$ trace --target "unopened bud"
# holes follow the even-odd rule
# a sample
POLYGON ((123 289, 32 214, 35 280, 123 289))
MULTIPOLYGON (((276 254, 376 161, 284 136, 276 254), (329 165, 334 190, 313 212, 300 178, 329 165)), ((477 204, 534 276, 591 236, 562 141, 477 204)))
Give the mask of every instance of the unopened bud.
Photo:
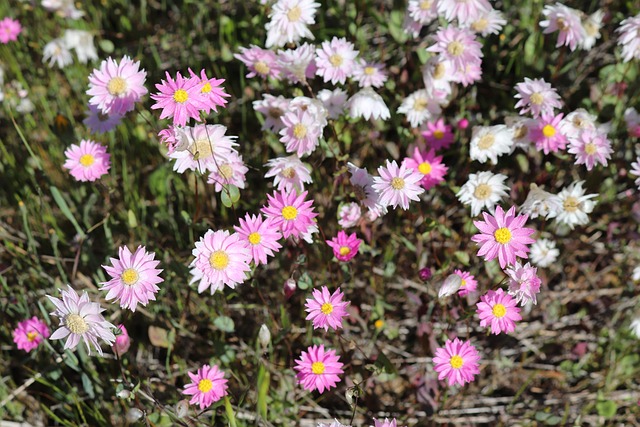
POLYGON ((428 267, 426 267, 419 270, 419 276, 422 281, 428 281, 432 276, 432 272, 430 268, 428 267))
POLYGON ((262 347, 262 348, 266 348, 269 344, 271 341, 271 334, 268 328, 265 324, 262 324, 259 330, 258 338, 259 342, 262 347))
POLYGON ((117 397, 121 399, 129 399, 131 395, 131 392, 128 390, 125 389, 118 391, 116 394, 117 397))
POLYGON ((132 408, 127 411, 126 416, 126 421, 129 423, 134 423, 140 419, 144 414, 140 409, 136 408, 132 408))
POLYGON ((286 299, 289 299, 295 292, 297 288, 296 281, 291 278, 290 278, 285 281, 283 289, 284 293, 286 299))
POLYGON ((189 403, 188 400, 184 399, 178 402, 175 407, 175 412, 177 417, 179 418, 183 418, 187 416, 189 407, 189 403))
POLYGON ((437 297, 441 298, 446 297, 451 295, 458 291, 462 284, 462 280, 460 276, 456 274, 450 274, 444 281, 441 286, 437 297))

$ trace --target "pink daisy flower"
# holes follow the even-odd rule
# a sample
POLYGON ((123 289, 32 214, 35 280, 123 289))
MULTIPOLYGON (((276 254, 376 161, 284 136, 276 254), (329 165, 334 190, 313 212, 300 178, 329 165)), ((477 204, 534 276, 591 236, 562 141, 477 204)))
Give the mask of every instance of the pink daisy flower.
POLYGON ((382 87, 387 80, 388 76, 384 68, 384 64, 380 63, 367 63, 364 59, 360 59, 357 66, 355 66, 353 73, 353 80, 359 83, 359 87, 375 87, 377 88, 382 87))
POLYGON ((489 290, 486 295, 481 296, 481 302, 477 302, 477 312, 480 318, 480 325, 483 327, 491 326, 491 333, 496 335, 502 332, 509 333, 515 331, 515 322, 521 320, 520 312, 520 308, 516 307, 517 301, 508 294, 504 292, 500 287, 497 291, 489 290))
POLYGON ((409 0, 407 7, 407 14, 415 23, 419 25, 418 33, 422 26, 430 23, 438 17, 438 0, 409 0))
POLYGON ((427 51, 437 53, 452 64, 455 71, 466 70, 467 64, 479 62, 483 56, 481 43, 478 42, 474 33, 468 29, 450 26, 446 28, 439 28, 434 38, 436 43, 428 48, 427 51))
POLYGON ((447 21, 451 22, 456 19, 460 25, 468 24, 475 20, 479 15, 492 9, 491 4, 486 0, 437 0, 437 9, 439 13, 444 16, 447 21))
POLYGON ((190 117, 197 121, 201 121, 200 111, 206 111, 211 108, 208 100, 202 92, 203 85, 198 77, 184 78, 178 71, 175 80, 166 72, 166 81, 162 80, 160 84, 156 84, 155 86, 159 92, 151 95, 151 98, 157 102, 151 106, 151 109, 162 109, 160 119, 169 118, 173 118, 173 125, 185 126, 190 117))
POLYGON ((419 172, 423 176, 420 182, 421 186, 426 190, 428 190, 444 180, 444 176, 449 168, 442 163, 442 156, 436 156, 435 150, 433 148, 426 152, 421 152, 417 146, 414 150, 413 157, 405 158, 403 164, 407 167, 419 172))
POLYGON ((318 125, 316 117, 303 109, 293 112, 289 112, 282 116, 281 120, 284 126, 279 132, 281 136, 280 141, 285 144, 286 151, 290 153, 295 153, 300 157, 311 154, 316 148, 322 133, 322 128, 318 125))
POLYGON ((585 164, 589 172, 596 164, 607 165, 613 151, 611 147, 611 143, 607 138, 606 134, 597 130, 591 130, 587 129, 579 133, 577 138, 571 138, 568 152, 576 155, 576 165, 585 164))
POLYGON ((249 71, 246 77, 251 78, 258 75, 265 79, 269 76, 279 80, 282 71, 276 53, 270 50, 263 49, 252 44, 249 49, 240 46, 240 53, 234 55, 234 57, 244 63, 247 67, 249 71))
POLYGON ((565 45, 569 46, 571 51, 574 51, 578 45, 582 43, 587 36, 581 21, 581 12, 558 3, 554 5, 546 5, 542 12, 547 19, 540 22, 540 26, 544 28, 543 34, 548 34, 557 31, 559 32, 556 47, 565 45))
POLYGON ((515 108, 522 108, 519 112, 520 115, 530 112, 533 117, 536 118, 544 114, 551 115, 556 108, 561 108, 562 104, 561 99, 556 90, 548 83, 542 79, 530 79, 525 77, 524 82, 520 82, 515 87, 517 93, 514 97, 520 100, 516 103, 515 108))
POLYGON ((359 204, 353 202, 340 206, 338 213, 338 224, 344 228, 348 228, 356 226, 362 215, 362 212, 359 204))
POLYGON ((565 149, 568 141, 562 130, 563 126, 562 118, 564 114, 561 113, 555 116, 552 114, 542 114, 542 116, 532 121, 529 125, 529 139, 535 143, 537 149, 543 151, 545 155, 551 152, 557 152, 562 149, 565 149))
POLYGON ((88 181, 92 182, 108 172, 110 165, 110 156, 107 152, 105 147, 97 143, 90 140, 81 140, 80 145, 73 144, 65 150, 65 154, 66 160, 63 167, 69 170, 71 175, 78 181, 88 181))
POLYGON ((239 219, 239 226, 233 226, 239 236, 241 241, 244 241, 250 249, 255 265, 267 264, 267 256, 274 257, 274 252, 278 252, 282 246, 277 241, 282 237, 277 225, 273 225, 273 218, 268 218, 264 220, 261 216, 251 215, 247 213, 244 219, 239 219))
POLYGON ((314 329, 324 328, 326 332, 330 327, 335 330, 342 328, 342 318, 348 315, 346 308, 349 304, 348 300, 343 302, 344 293, 338 288, 332 295, 326 286, 322 286, 321 290, 315 289, 312 291, 313 298, 306 299, 305 310, 309 313, 305 320, 312 320, 314 329))
POLYGON ((341 369, 344 365, 340 361, 334 350, 328 349, 326 351, 324 345, 316 346, 308 347, 307 352, 303 351, 294 368, 298 373, 296 374, 298 381, 306 390, 311 391, 317 390, 321 393, 335 386, 340 380, 339 375, 345 372, 341 369))
POLYGON ((18 349, 29 352, 38 347, 39 344, 50 336, 50 331, 46 323, 40 320, 35 315, 31 319, 27 319, 21 322, 19 322, 17 327, 13 332, 13 340, 18 349))
POLYGON ((321 5, 311 0, 279 0, 273 6, 269 15, 271 21, 265 25, 267 32, 267 39, 264 45, 268 48, 275 46, 283 46, 289 43, 297 43, 300 39, 305 38, 314 39, 313 33, 309 30, 307 26, 315 23, 315 17, 316 9, 321 5))
POLYGON ((347 167, 351 175, 350 181, 354 188, 354 192, 357 199, 372 212, 378 212, 385 209, 378 204, 379 197, 376 191, 373 187, 374 182, 374 178, 370 175, 366 169, 357 167, 352 163, 348 163, 347 167))
POLYGON ((296 154, 290 156, 271 159, 264 165, 270 168, 265 175, 265 178, 273 177, 275 189, 282 191, 304 191, 304 183, 308 184, 312 182, 310 167, 302 162, 296 154))
POLYGON ((117 330, 119 333, 116 337, 115 341, 112 347, 115 353, 120 357, 127 352, 131 344, 131 340, 127 330, 124 325, 121 324, 117 326, 117 330))
POLYGON ((308 231, 310 227, 314 225, 314 219, 318 214, 314 212, 313 200, 306 201, 307 192, 298 195, 293 191, 289 192, 283 191, 273 193, 274 195, 267 195, 268 204, 260 210, 267 218, 273 218, 273 225, 278 227, 282 233, 285 239, 291 236, 298 237, 308 231))
POLYGON ((474 381, 474 375, 479 374, 479 364, 480 356, 476 348, 468 341, 463 342, 456 338, 453 340, 447 340, 444 347, 436 349, 435 357, 433 358, 434 370, 439 373, 438 380, 448 379, 449 387, 457 383, 462 386, 466 383, 474 381))
POLYGON ((278 50, 277 61, 286 77, 291 83, 305 82, 314 77, 316 73, 315 56, 315 46, 307 43, 305 43, 294 49, 278 50))
POLYGON ((60 327, 51 335, 50 339, 55 340, 67 338, 63 349, 74 349, 82 339, 87 347, 88 354, 91 355, 91 345, 95 348, 99 354, 103 356, 103 352, 97 340, 101 338, 110 346, 114 343, 116 338, 112 331, 116 327, 105 319, 101 313, 106 309, 101 308, 99 303, 92 303, 85 290, 80 297, 72 287, 67 284, 67 290, 61 290, 62 299, 46 295, 56 308, 50 315, 60 318, 60 327))
POLYGON ((477 287, 477 282, 474 276, 467 272, 458 269, 453 272, 461 278, 461 283, 458 292, 459 296, 463 297, 467 295, 472 292, 476 291, 477 287))
POLYGON ((337 236, 330 240, 326 240, 326 242, 333 250, 335 256, 339 261, 346 262, 350 260, 358 254, 359 247, 362 242, 361 240, 357 238, 356 233, 353 233, 347 236, 346 232, 341 230, 337 235, 337 236))
POLYGON ((225 160, 217 164, 217 168, 212 171, 209 175, 207 181, 208 184, 214 184, 216 192, 226 191, 225 188, 231 185, 244 190, 246 180, 245 176, 248 171, 248 168, 243 161, 241 156, 235 152, 231 152, 225 160))
POLYGON ((470 21, 469 27, 475 32, 480 34, 485 37, 491 34, 498 34, 507 22, 501 12, 494 9, 482 12, 470 21))
POLYGON ((397 427, 397 420, 394 418, 390 420, 387 418, 383 419, 385 420, 383 421, 373 418, 374 424, 374 426, 369 426, 372 427, 397 427))
POLYGON ((246 273, 250 271, 249 264, 252 258, 251 251, 237 233, 230 234, 227 230, 214 231, 209 229, 195 244, 192 254, 195 258, 190 264, 192 277, 189 284, 198 283, 198 293, 202 293, 209 287, 212 295, 216 291, 224 289, 224 284, 233 289, 246 280, 246 273))
POLYGON ((6 17, 0 21, 0 43, 6 44, 10 41, 16 41, 18 35, 22 32, 22 27, 19 21, 13 19, 6 17))
POLYGON ((479 229, 481 233, 472 236, 471 240, 477 243, 481 246, 477 254, 484 257, 485 261, 489 261, 498 257, 500 266, 504 269, 508 265, 514 265, 516 262, 516 257, 526 258, 529 251, 527 245, 535 242, 535 239, 528 237, 536 230, 522 227, 528 218, 528 215, 516 215, 515 206, 511 207, 505 214, 501 206, 497 206, 495 210, 495 215, 490 215, 485 212, 482 213, 485 221, 474 221, 474 225, 479 229))
POLYGON ((640 14, 635 15, 637 16, 627 18, 620 22, 620 26, 615 31, 619 34, 617 44, 622 47, 622 56, 624 62, 628 62, 635 58, 640 60, 640 14))
POLYGON ((111 266, 101 265, 111 278, 108 282, 101 282, 101 290, 108 291, 105 299, 120 303, 121 308, 128 309, 135 312, 138 303, 145 306, 151 301, 155 301, 155 294, 161 289, 156 285, 164 281, 159 275, 164 270, 156 268, 160 262, 155 260, 155 253, 146 251, 145 246, 138 246, 133 255, 127 246, 120 246, 118 259, 110 258, 111 266))
POLYGON ((541 280, 537 275, 537 268, 532 266, 528 262, 523 266, 517 261, 514 266, 506 269, 505 272, 510 279, 509 284, 508 293, 515 297, 516 302, 523 306, 530 302, 537 305, 537 300, 536 295, 540 292, 541 280))
POLYGON ((372 187, 379 195, 379 204, 384 207, 391 206, 395 209, 399 204, 404 210, 408 209, 410 200, 419 201, 419 195, 423 193, 424 189, 420 187, 419 183, 423 178, 423 174, 402 164, 399 168, 395 160, 391 162, 387 160, 386 167, 380 166, 378 169, 379 177, 374 177, 374 183, 372 187))
POLYGON ((218 166, 227 163, 236 152, 235 148, 238 144, 234 140, 238 137, 230 135, 226 135, 227 128, 222 125, 205 125, 203 124, 192 127, 178 128, 174 128, 174 141, 173 146, 174 150, 169 154, 169 158, 177 160, 172 168, 179 173, 183 173, 187 170, 196 170, 201 173, 218 171, 218 166))
POLYGON ((317 65, 316 75, 323 77, 325 83, 331 81, 332 84, 340 83, 344 84, 347 77, 351 77, 354 71, 356 65, 355 60, 359 53, 354 47, 353 43, 347 42, 345 38, 341 38, 333 37, 332 42, 326 41, 322 43, 321 48, 316 49, 316 67, 317 65))
POLYGON ((209 79, 206 75, 206 71, 202 69, 199 78, 189 67, 189 71, 191 78, 198 79, 199 83, 202 84, 201 88, 201 92, 204 98, 204 101, 207 106, 203 111, 207 114, 209 114, 211 110, 217 112, 217 107, 225 107, 225 105, 228 101, 223 98, 231 96, 225 92, 223 87, 221 86, 225 79, 217 79, 213 78, 209 79))
POLYGON ((110 131, 120 124, 123 116, 117 113, 105 114, 95 105, 89 104, 88 106, 89 110, 84 113, 88 116, 82 121, 89 129, 93 133, 104 133, 110 131))
POLYGON ((217 365, 212 366, 205 364, 194 373, 187 372, 192 382, 184 386, 183 395, 192 396, 188 404, 198 404, 201 410, 208 408, 212 403, 216 402, 227 395, 228 380, 224 378, 224 372, 219 369, 217 365))
POLYGON ((122 115, 133 110, 135 105, 147 91, 144 85, 146 78, 146 70, 139 70, 140 61, 134 61, 129 57, 125 55, 119 63, 110 57, 102 62, 99 69, 94 69, 89 76, 89 88, 86 93, 91 96, 89 103, 96 106, 105 114, 118 114, 122 115))
POLYGON ((259 100, 253 101, 253 108, 255 112, 261 113, 264 117, 264 122, 261 127, 262 130, 270 130, 276 133, 281 132, 279 131, 285 127, 281 120, 283 116, 289 108, 290 100, 285 98, 281 95, 277 97, 269 94, 264 94, 263 99, 259 100))
POLYGON ((436 150, 443 149, 447 149, 454 141, 454 136, 452 130, 452 126, 448 125, 445 125, 443 117, 433 122, 426 122, 426 130, 422 131, 422 135, 431 148, 436 150))

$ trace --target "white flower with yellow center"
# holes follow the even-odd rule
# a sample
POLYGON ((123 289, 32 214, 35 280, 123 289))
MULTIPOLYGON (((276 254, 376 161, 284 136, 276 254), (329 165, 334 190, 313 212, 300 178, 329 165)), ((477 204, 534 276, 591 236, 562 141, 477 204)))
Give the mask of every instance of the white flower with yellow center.
POLYGON ((497 164, 499 156, 510 153, 513 145, 513 133, 504 125, 496 125, 494 126, 475 126, 472 131, 472 137, 470 143, 470 156, 472 160, 476 160, 484 164, 487 160, 491 160, 493 164, 497 164))
POLYGON ((589 221, 588 214, 592 212, 595 206, 596 202, 590 199, 596 198, 599 194, 592 194, 584 195, 585 191, 582 187, 584 181, 573 182, 569 187, 562 190, 556 197, 560 207, 556 220, 558 223, 567 225, 570 229, 574 229, 575 225, 586 225, 589 221))
POLYGON ((493 213, 495 206, 503 197, 507 196, 508 187, 504 183, 508 177, 502 174, 494 174, 488 171, 470 174, 468 181, 464 184, 456 195, 461 203, 467 205, 471 205, 471 215, 476 216, 480 214, 483 209, 493 213))

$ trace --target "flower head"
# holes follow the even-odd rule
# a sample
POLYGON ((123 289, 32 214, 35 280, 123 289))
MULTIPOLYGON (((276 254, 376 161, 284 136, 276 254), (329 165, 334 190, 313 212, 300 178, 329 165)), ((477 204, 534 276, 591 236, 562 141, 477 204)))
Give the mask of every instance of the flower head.
POLYGON ((486 294, 481 297, 481 301, 477 303, 477 312, 481 320, 480 323, 481 327, 491 326, 491 333, 496 335, 502 332, 509 333, 515 331, 515 322, 521 320, 520 312, 520 308, 516 307, 517 301, 507 294, 500 288, 496 291, 489 290, 486 294))
POLYGON ((340 361, 334 350, 330 349, 325 350, 323 345, 319 346, 315 345, 302 352, 300 359, 296 360, 296 366, 293 368, 298 371, 297 376, 298 381, 306 390, 311 391, 317 390, 321 393, 335 386, 340 380, 339 375, 345 372, 341 369, 343 365, 340 361))
POLYGON ((68 49, 75 49, 78 58, 81 63, 86 63, 90 60, 98 59, 98 54, 93 41, 95 36, 89 31, 80 30, 66 29, 63 38, 68 49))
POLYGON ((65 154, 66 160, 63 167, 69 170, 71 175, 78 181, 94 181, 107 173, 110 167, 110 154, 108 154, 105 147, 97 143, 90 140, 81 140, 80 145, 73 144, 65 150, 65 154))
POLYGON ((347 105, 347 92, 339 88, 335 88, 334 90, 324 89, 320 90, 317 94, 317 98, 321 101, 328 113, 328 118, 333 119, 339 118, 344 112, 347 105))
POLYGON ((385 64, 379 63, 366 62, 364 59, 360 59, 353 72, 353 79, 357 82, 361 88, 368 87, 374 87, 378 88, 383 86, 388 77, 383 65, 385 64))
POLYGON ((530 258, 531 262, 535 265, 543 268, 548 267, 556 261, 560 253, 556 246, 556 242, 546 239, 538 239, 531 247, 530 258))
POLYGON ((17 327, 13 332, 13 340, 18 349, 29 352, 38 347, 39 344, 50 336, 50 331, 46 323, 34 316, 32 318, 19 322, 17 327))
POLYGON ((433 148, 426 152, 422 152, 417 146, 414 150, 413 156, 405 158, 403 163, 406 167, 418 172, 423 176, 420 182, 421 186, 427 191, 444 180, 444 176, 449 168, 442 163, 442 156, 436 156, 435 150, 433 148))
POLYGON ((561 209, 561 204, 557 196, 545 191, 534 183, 530 184, 530 190, 525 201, 520 207, 520 211, 533 219, 542 216, 548 219, 555 217, 561 209))
POLYGON ((395 160, 391 162, 387 160, 386 165, 378 168, 379 177, 374 177, 374 183, 372 187, 379 195, 379 204, 384 207, 391 206, 395 209, 399 204, 403 210, 408 209, 410 200, 416 201, 420 200, 419 195, 425 191, 418 184, 423 178, 423 174, 402 164, 399 168, 395 160))
POLYGON ((228 394, 227 391, 228 386, 227 384, 228 380, 224 378, 224 372, 219 369, 217 365, 212 366, 205 364, 194 374, 190 372, 188 374, 192 382, 185 385, 182 394, 192 397, 189 404, 198 404, 201 410, 208 408, 212 403, 216 402, 228 394))
POLYGON ((223 98, 231 96, 225 92, 222 83, 226 80, 224 79, 208 78, 204 69, 202 69, 199 76, 189 68, 190 77, 197 80, 201 86, 201 93, 203 96, 206 107, 202 110, 207 114, 212 110, 217 112, 217 107, 225 107, 226 102, 228 101, 223 98))
POLYGON ((349 301, 343 301, 344 294, 338 287, 332 295, 326 286, 322 286, 320 290, 314 289, 312 293, 313 297, 306 300, 305 309, 308 313, 306 320, 312 320, 314 329, 323 328, 328 331, 329 327, 335 330, 342 328, 342 318, 348 315, 345 308, 349 305, 349 301))
POLYGON ((344 204, 339 208, 338 213, 338 223, 341 227, 345 228, 349 228, 355 226, 361 218, 362 214, 359 204, 351 202, 353 203, 344 204))
POLYGON ((267 31, 267 37, 265 45, 268 48, 275 46, 279 47, 289 43, 297 43, 300 39, 305 38, 314 39, 313 33, 309 30, 307 26, 315 23, 315 17, 316 9, 321 5, 311 0, 278 0, 273 6, 269 15, 270 20, 265 27, 267 31))
POLYGON ((467 295, 472 292, 475 292, 477 288, 477 282, 474 276, 467 272, 458 269, 453 272, 460 277, 461 283, 458 291, 458 295, 462 297, 467 295))
POLYGON ((426 120, 431 120, 436 116, 440 115, 441 111, 440 99, 425 89, 421 89, 411 94, 403 100, 397 111, 398 113, 406 115, 412 127, 418 127, 426 120))
POLYGON ((287 79, 292 83, 304 82, 308 79, 312 78, 316 75, 315 54, 315 46, 305 43, 295 49, 281 50, 278 51, 277 62, 287 79))
POLYGON ((335 85, 337 82, 344 84, 347 77, 351 77, 356 66, 355 59, 359 52, 355 49, 353 44, 344 38, 333 37, 331 41, 327 41, 323 42, 320 48, 316 49, 316 65, 317 67, 316 74, 324 79, 324 82, 330 82, 335 85))
POLYGON ((568 141, 562 131, 563 127, 562 119, 564 115, 561 113, 555 116, 547 114, 544 114, 533 122, 529 129, 529 138, 535 143, 537 150, 542 150, 545 154, 549 154, 549 152, 556 152, 565 148, 568 141))
POLYGON ((281 136, 280 141, 284 143, 288 153, 295 153, 300 157, 311 154, 317 146, 322 135, 322 130, 313 114, 307 111, 302 110, 287 112, 281 118, 284 128, 279 131, 281 136))
POLYGON ((9 17, 6 17, 0 21, 0 43, 6 44, 10 41, 17 41, 17 36, 21 33, 22 29, 20 22, 9 17))
POLYGON ((254 111, 261 113, 265 118, 264 122, 262 125, 262 130, 270 130, 277 133, 284 127, 281 118, 289 108, 290 101, 282 96, 275 97, 275 96, 268 94, 264 94, 263 99, 254 101, 253 106, 254 111))
POLYGON ((518 101, 514 108, 522 108, 519 112, 522 116, 529 111, 534 118, 536 118, 543 114, 553 114, 554 110, 562 107, 561 99, 556 90, 548 83, 543 79, 530 79, 525 77, 524 81, 517 84, 515 88, 518 93, 514 96, 518 101))
POLYGON ((248 168, 243 161, 242 156, 235 152, 231 152, 226 159, 217 164, 217 166, 209 175, 207 179, 207 184, 214 184, 215 191, 218 192, 227 191, 228 186, 231 185, 244 190, 246 180, 245 176, 248 171, 248 168))
POLYGON ((261 48, 257 46, 251 45, 249 49, 240 46, 240 53, 233 56, 247 66, 249 72, 246 76, 248 79, 258 75, 263 78, 272 77, 276 79, 280 78, 281 69, 277 59, 276 53, 271 50, 261 48))
POLYGON ((131 344, 131 340, 127 330, 123 324, 119 324, 116 329, 121 332, 116 336, 115 342, 112 347, 115 353, 120 357, 126 352, 127 352, 131 344))
POLYGON ((556 47, 565 45, 569 46, 571 51, 575 50, 579 44, 581 44, 586 37, 586 33, 581 21, 580 14, 581 12, 558 3, 554 5, 546 5, 542 12, 547 19, 540 22, 540 26, 544 28, 543 34, 548 34, 557 31, 559 32, 556 47))
POLYGON ((460 24, 466 24, 473 21, 483 13, 492 9, 491 4, 486 0, 466 0, 462 1, 458 0, 438 0, 437 5, 438 13, 444 16, 447 21, 451 22, 456 19, 457 19, 460 24))
POLYGON ((354 187, 356 196, 361 203, 371 211, 378 212, 384 209, 378 204, 379 198, 377 191, 373 188, 374 178, 368 173, 366 169, 357 167, 352 163, 348 163, 348 169, 351 175, 350 180, 351 183, 354 187))
POLYGON ((578 181, 565 188, 555 197, 560 207, 556 217, 556 222, 569 226, 572 230, 575 225, 586 225, 589 221, 588 214, 592 212, 596 203, 590 199, 597 197, 597 194, 584 195, 585 191, 582 187, 584 181, 578 181))
POLYGON ((267 265, 267 256, 272 257, 282 246, 277 242, 281 238, 281 234, 277 226, 273 224, 273 220, 271 217, 264 220, 261 216, 251 215, 247 213, 244 219, 239 219, 239 226, 233 226, 242 241, 250 248, 253 260, 256 265, 263 264, 267 265))
POLYGON ((482 210, 486 210, 493 212, 494 207, 502 198, 506 196, 509 189, 504 183, 507 178, 507 175, 497 174, 487 171, 474 174, 470 174, 468 180, 460 189, 456 195, 461 203, 467 205, 471 205, 471 216, 478 216, 482 210))
POLYGON ((394 418, 390 420, 387 417, 383 420, 379 420, 374 418, 373 421, 374 421, 374 425, 370 427, 397 427, 397 420, 394 418))
POLYGON ((297 237, 306 232, 314 223, 314 219, 318 214, 314 212, 313 200, 305 200, 307 195, 306 191, 299 195, 294 192, 281 191, 267 196, 268 204, 260 210, 268 218, 273 218, 273 225, 279 227, 285 239, 291 236, 297 237))
POLYGON ((536 296, 540 291, 541 280, 537 275, 537 268, 532 266, 528 263, 522 265, 517 261, 514 266, 508 268, 504 271, 510 277, 509 284, 508 293, 515 297, 517 303, 523 306, 530 302, 537 305, 537 300, 536 296))
POLYGON ((456 383, 462 386, 466 383, 474 380, 474 375, 479 374, 479 368, 478 363, 480 359, 480 355, 474 346, 468 341, 463 342, 456 338, 453 341, 448 339, 443 348, 438 348, 433 359, 434 366, 434 370, 439 373, 438 380, 447 379, 449 386, 456 384, 456 383))
POLYGON ((359 247, 362 241, 356 237, 356 232, 348 235, 343 231, 339 231, 337 236, 330 240, 325 241, 333 250, 335 257, 340 261, 345 262, 350 260, 357 255, 359 247))
POLYGON ((54 63, 61 69, 70 64, 73 63, 73 58, 70 50, 66 44, 64 38, 56 38, 47 43, 44 47, 43 52, 43 61, 49 61, 48 67, 53 67, 54 63))
POLYGON ((620 22, 620 26, 615 31, 619 34, 617 44, 622 47, 622 56, 624 62, 628 62, 635 58, 640 60, 640 14, 638 14, 633 17, 629 17, 620 22))
POLYGON ((264 178, 274 178, 274 184, 277 190, 290 192, 293 191, 304 191, 304 183, 308 184, 312 182, 310 167, 301 161, 299 157, 295 154, 287 157, 281 157, 270 160, 264 165, 269 168, 264 178))
POLYGON ((427 51, 437 53, 443 58, 451 63, 455 72, 466 70, 467 65, 481 62, 483 55, 482 50, 482 44, 476 40, 476 35, 468 29, 464 28, 458 28, 454 26, 449 26, 445 28, 439 28, 434 37, 435 44, 428 48, 427 51))
POLYGON ((206 111, 211 108, 209 99, 202 91, 204 85, 198 77, 185 78, 178 72, 177 72, 175 81, 167 71, 166 74, 166 81, 162 80, 160 84, 155 85, 159 93, 151 94, 151 98, 157 102, 151 106, 151 109, 162 109, 160 119, 169 118, 173 118, 173 124, 179 126, 185 126, 190 117, 197 121, 201 121, 200 111, 206 111))
POLYGON ((88 107, 89 110, 84 113, 88 116, 82 121, 89 129, 93 133, 104 133, 110 131, 120 124, 123 116, 117 113, 105 114, 95 105, 89 104, 88 107))
POLYGON ((129 57, 125 55, 119 63, 110 57, 102 62, 99 69, 94 69, 89 78, 89 88, 86 93, 91 96, 89 103, 96 106, 105 114, 124 114, 134 109, 135 104, 148 92, 144 85, 146 78, 146 70, 139 70, 140 61, 134 61, 129 57))
POLYGON ((352 96, 346 103, 346 107, 349 111, 349 115, 353 118, 359 118, 361 117, 367 120, 373 119, 374 120, 380 119, 385 120, 390 118, 390 112, 383 99, 383 98, 370 87, 365 87, 352 96))
POLYGON ((422 135, 425 139, 428 145, 435 150, 446 149, 454 142, 454 137, 451 125, 445 125, 443 118, 440 118, 434 122, 426 122, 426 130, 422 131, 422 135))
POLYGON ((173 169, 179 173, 183 173, 187 170, 196 170, 201 173, 212 172, 217 172, 220 165, 227 163, 232 157, 236 153, 235 148, 238 144, 233 141, 238 137, 230 135, 226 135, 227 128, 222 125, 205 125, 203 124, 192 127, 174 128, 174 138, 176 142, 173 145, 173 149, 169 155, 169 159, 175 159, 175 163, 173 169))
POLYGON ((576 156, 576 160, 575 164, 585 164, 589 172, 597 163, 607 166, 607 160, 611 158, 613 151, 611 147, 611 143, 607 138, 605 133, 598 131, 588 129, 579 133, 578 138, 570 138, 570 145, 568 151, 576 156))
POLYGON ((497 158, 504 154, 511 153, 513 141, 513 136, 510 130, 504 125, 495 125, 493 126, 474 126, 472 130, 472 137, 470 143, 470 158, 484 164, 489 158, 494 165, 498 162, 497 158))

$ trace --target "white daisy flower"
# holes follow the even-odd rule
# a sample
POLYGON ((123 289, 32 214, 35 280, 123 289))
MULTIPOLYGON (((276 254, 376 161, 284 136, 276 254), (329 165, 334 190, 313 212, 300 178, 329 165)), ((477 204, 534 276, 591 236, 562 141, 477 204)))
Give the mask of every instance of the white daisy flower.
POLYGON ((472 137, 470 143, 470 158, 484 164, 489 158, 493 164, 497 164, 497 157, 511 152, 513 143, 513 136, 511 131, 504 125, 495 125, 493 126, 475 126, 472 131, 472 137))
POLYGON ((492 214, 496 204, 504 197, 507 196, 508 187, 503 184, 508 177, 502 174, 495 174, 487 171, 476 174, 470 174, 468 181, 464 184, 456 195, 461 203, 467 205, 471 205, 471 216, 478 216, 483 210, 487 210, 492 214))
POLYGON ((61 69, 70 64, 74 62, 70 51, 65 42, 63 38, 58 38, 51 41, 44 46, 43 55, 43 61, 49 61, 49 67, 51 67, 55 64, 61 69))
POLYGON ((579 181, 572 184, 568 187, 562 190, 556 197, 560 203, 560 209, 556 218, 556 222, 567 225, 573 230, 575 225, 586 225, 589 221, 588 214, 592 212, 595 206, 596 202, 589 199, 596 198, 599 194, 592 194, 584 195, 585 191, 582 187, 584 181, 579 181))
POLYGON ((530 246, 529 260, 536 266, 545 268, 548 267, 554 263, 559 255, 559 251, 556 247, 556 242, 546 239, 539 239, 530 246))
POLYGON ((520 208, 521 213, 527 214, 530 218, 534 219, 540 216, 549 219, 557 216, 558 212, 562 209, 559 198, 551 193, 545 191, 534 183, 530 184, 530 190, 525 201, 520 208))
POLYGON ((430 92, 425 89, 421 89, 413 93, 404 99, 397 112, 406 115, 412 127, 418 127, 426 120, 430 120, 440 115, 441 113, 441 107, 438 99, 434 98, 430 92))
POLYGON ((366 120, 375 119, 373 120, 380 119, 385 120, 390 118, 390 112, 381 96, 374 91, 371 87, 365 87, 350 98, 347 102, 347 107, 349 111, 349 115, 354 118, 362 117, 366 120))
POLYGON ((336 119, 342 115, 345 109, 346 104, 348 95, 344 90, 338 88, 333 90, 326 89, 320 90, 317 94, 317 98, 321 100, 328 113, 328 119, 336 119))
POLYGON ((265 175, 265 178, 274 178, 274 184, 279 192, 283 190, 288 192, 295 191, 301 192, 304 191, 304 184, 312 183, 312 179, 310 174, 311 170, 309 166, 302 162, 296 154, 286 157, 282 157, 269 160, 265 166, 270 168, 265 175))

